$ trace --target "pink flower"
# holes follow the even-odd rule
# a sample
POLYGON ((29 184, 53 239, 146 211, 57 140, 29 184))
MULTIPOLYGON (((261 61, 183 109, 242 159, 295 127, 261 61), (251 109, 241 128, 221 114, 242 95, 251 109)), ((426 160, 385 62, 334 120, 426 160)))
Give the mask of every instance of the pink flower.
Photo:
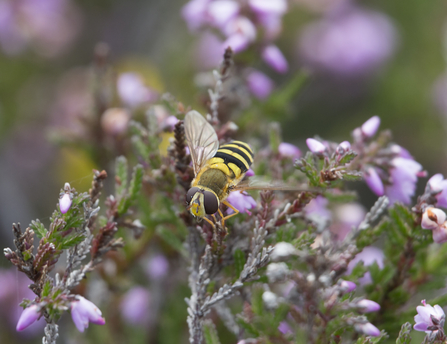
POLYGON ((365 136, 369 138, 375 135, 380 125, 380 118, 377 116, 373 116, 364 123, 361 127, 362 132, 365 136))
POLYGON ((71 303, 71 313, 72 319, 75 324, 77 328, 80 332, 84 332, 85 329, 88 328, 89 322, 99 325, 105 325, 105 319, 101 316, 102 314, 95 304, 81 296, 77 295, 77 300, 71 303))
POLYGON ((156 100, 157 96, 157 93, 145 86, 143 78, 137 73, 128 72, 122 74, 118 77, 117 84, 117 88, 118 94, 124 104, 128 106, 133 108, 138 107, 152 101, 156 100))
POLYGON ((366 335, 375 337, 380 336, 380 330, 372 324, 368 322, 364 323, 357 324, 354 326, 357 331, 366 335))
POLYGON ((326 149, 326 147, 320 142, 319 141, 312 138, 308 138, 306 141, 306 143, 310 151, 314 153, 323 153, 326 149))
POLYGON ((72 199, 69 193, 64 193, 59 199, 59 207, 62 214, 63 214, 67 213, 70 208, 72 204, 72 199))
POLYGON ((279 144, 278 149, 279 154, 283 157, 286 157, 292 159, 296 159, 300 157, 301 156, 301 152, 299 148, 289 143, 288 143, 283 142, 279 144))
POLYGON ((447 180, 444 179, 442 174, 436 174, 430 178, 427 184, 428 184, 433 192, 437 193, 435 196, 437 200, 437 205, 444 208, 447 208, 447 180))
POLYGON ((388 197, 390 201, 390 205, 398 201, 410 205, 411 199, 415 192, 417 179, 422 171, 422 166, 417 162, 412 159, 398 157, 391 160, 392 167, 390 171, 392 185, 385 185, 385 193, 388 197))
POLYGON ((214 0, 208 4, 207 10, 208 18, 208 22, 215 27, 223 29, 224 27, 229 21, 237 16, 239 12, 240 6, 236 1, 228 0, 214 0))
POLYGON ((350 142, 346 141, 344 141, 340 143, 337 148, 337 152, 342 150, 343 152, 343 153, 348 151, 351 150, 351 146, 350 142))
POLYGON ((195 31, 201 27, 206 21, 206 13, 208 5, 210 2, 210 0, 192 0, 183 6, 181 13, 183 18, 187 24, 190 31, 195 31))
POLYGON ((384 187, 383 183, 376 170, 374 167, 368 167, 364 172, 363 176, 364 176, 365 181, 369 188, 378 196, 382 196, 384 193, 384 187))
MULTIPOLYGON (((248 210, 254 208, 255 208, 257 204, 255 200, 249 195, 242 192, 236 191, 235 192, 231 192, 227 199, 228 202, 239 211, 239 212, 244 213, 244 212, 250 215, 252 213, 248 210)), ((230 207, 227 211, 228 215, 229 214, 233 213, 233 211, 230 207)))
POLYGON ((161 254, 157 254, 150 259, 146 267, 146 271, 148 275, 151 279, 159 280, 165 277, 169 270, 169 263, 165 256, 161 254))
POLYGON ((375 312, 379 310, 381 308, 379 304, 371 300, 365 299, 358 301, 356 306, 360 308, 360 312, 365 313, 375 312))
POLYGON ((148 290, 142 287, 138 286, 129 290, 124 296, 121 303, 120 307, 122 316, 128 323, 136 325, 144 325, 149 318, 150 304, 150 294, 148 290))
POLYGON ((425 303, 425 300, 422 301, 423 306, 417 306, 417 314, 414 318, 415 322, 414 329, 418 331, 425 331, 427 334, 433 331, 436 331, 444 327, 445 314, 443 310, 439 305, 435 305, 434 307, 430 305, 425 303))
POLYGON ((356 284, 354 282, 342 280, 341 279, 340 286, 346 294, 347 293, 354 291, 356 288, 356 284))
MULTIPOLYGON (((377 263, 380 269, 383 269, 384 265, 384 254, 382 250, 373 246, 369 246, 364 248, 360 253, 356 255, 354 259, 349 263, 348 267, 347 274, 350 274, 355 266, 359 261, 363 261, 364 265, 367 266, 377 263)), ((368 284, 372 282, 372 280, 369 271, 363 277, 359 278, 359 283, 362 285, 368 284)))
POLYGON ((246 79, 248 88, 253 95, 258 99, 263 100, 267 98, 271 93, 274 87, 274 83, 268 76, 261 72, 256 70, 252 70, 248 75, 246 79))
POLYGON ((277 46, 273 45, 268 45, 270 46, 265 47, 262 52, 262 57, 265 62, 271 67, 275 70, 280 73, 284 73, 287 72, 288 68, 288 63, 284 56, 277 46))
POLYGON ((18 321, 16 329, 18 331, 22 331, 32 324, 37 321, 37 320, 41 315, 39 307, 36 305, 32 305, 23 310, 23 311, 18 321))
POLYGON ((421 226, 423 229, 434 230, 438 228, 443 225, 446 220, 446 214, 440 209, 432 207, 428 207, 424 212, 422 217, 421 226))

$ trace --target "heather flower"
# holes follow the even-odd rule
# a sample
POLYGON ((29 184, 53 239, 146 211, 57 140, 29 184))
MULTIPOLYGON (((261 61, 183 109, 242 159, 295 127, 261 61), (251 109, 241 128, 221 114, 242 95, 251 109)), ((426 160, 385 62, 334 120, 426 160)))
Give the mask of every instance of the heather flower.
POLYGON ((72 319, 75 324, 77 328, 80 332, 84 332, 85 329, 88 328, 89 322, 99 325, 105 325, 105 319, 101 317, 102 314, 95 304, 81 296, 77 295, 77 300, 71 303, 71 313, 72 319))
POLYGON ((437 205, 444 208, 447 208, 447 180, 444 179, 442 174, 436 174, 430 178, 427 184, 429 185, 431 190, 433 193, 437 193, 435 196, 437 200, 437 205))
POLYGON ((303 30, 300 43, 300 52, 308 64, 324 70, 343 75, 362 74, 376 69, 389 59, 394 51, 396 40, 396 33, 393 25, 389 18, 380 13, 345 7, 348 9, 334 13, 319 21, 310 24, 303 30))
POLYGON ((279 323, 278 329, 282 334, 286 334, 293 333, 293 332, 290 326, 286 321, 283 321, 279 323))
POLYGON ((332 214, 327 208, 329 201, 323 196, 320 195, 313 199, 305 206, 304 210, 306 217, 312 221, 316 224, 318 228, 323 228, 332 217, 332 214))
POLYGON ((361 130, 364 136, 370 138, 375 135, 380 125, 380 119, 378 116, 374 116, 369 119, 361 126, 361 130))
POLYGON ((446 214, 440 209, 432 207, 428 207, 424 212, 422 217, 421 226, 423 229, 434 230, 443 225, 446 219, 446 214))
POLYGON ((211 0, 192 0, 183 6, 181 13, 183 18, 187 24, 190 31, 194 32, 204 24, 206 20, 206 15, 207 7, 211 0))
POLYGON ((157 96, 157 93, 145 86, 143 78, 136 73, 128 72, 127 73, 123 73, 118 77, 117 84, 117 91, 119 96, 124 104, 132 108, 137 107, 149 102, 156 100, 157 96))
POLYGON ((277 46, 273 45, 268 45, 270 46, 265 47, 262 52, 262 57, 265 62, 276 71, 280 73, 285 73, 288 69, 288 65, 287 61, 282 53, 277 46))
POLYGON ((228 0, 216 0, 209 2, 207 8, 208 22, 214 26, 218 28, 223 28, 229 21, 237 16, 239 12, 240 6, 236 1, 228 0))
POLYGON ((351 145, 348 141, 344 141, 340 143, 337 148, 337 152, 339 152, 339 154, 343 154, 343 153, 348 151, 351 150, 351 145))
POLYGON ((263 100, 267 98, 271 93, 274 87, 274 83, 268 76, 261 72, 256 70, 252 70, 247 76, 246 79, 248 88, 253 95, 258 99, 263 100))
POLYGON ((250 168, 246 173, 247 178, 248 177, 253 176, 255 175, 254 171, 250 168))
POLYGON ((146 271, 148 275, 151 279, 157 280, 162 279, 166 276, 169 270, 169 263, 165 256, 161 254, 157 254, 150 259, 146 267, 146 271))
POLYGON ((59 207, 62 214, 63 214, 67 213, 70 208, 72 204, 72 200, 69 193, 64 193, 59 199, 59 207))
POLYGON ((342 280, 339 283, 340 287, 342 288, 343 292, 348 293, 354 291, 356 288, 356 284, 354 282, 342 280))
POLYGON ((223 41, 218 36, 208 31, 206 31, 201 34, 194 50, 195 52, 195 59, 194 63, 197 69, 202 71, 207 70, 214 68, 219 65, 222 60, 222 57, 224 53, 223 41))
POLYGON ((142 287, 138 286, 129 290, 123 297, 120 307, 123 318, 129 323, 135 325, 144 325, 147 321, 149 316, 150 302, 150 294, 148 290, 142 287))
POLYGON ((41 315, 39 307, 36 305, 32 305, 23 310, 23 311, 18 321, 16 329, 18 331, 22 331, 35 322, 36 322, 41 315))
POLYGON ((283 157, 289 158, 292 159, 296 159, 300 157, 301 156, 301 152, 299 148, 289 143, 288 143, 283 142, 279 144, 278 149, 279 154, 283 157))
POLYGON ((365 313, 375 312, 379 310, 380 310, 380 305, 372 300, 364 299, 357 302, 357 307, 358 307, 360 312, 365 313))
POLYGON ((363 221, 366 214, 364 207, 357 203, 348 203, 335 206, 333 212, 334 216, 334 220, 331 226, 330 230, 337 235, 338 240, 342 241, 351 230, 359 225, 363 221))
POLYGON ((355 324, 354 328, 355 326, 356 331, 360 332, 368 336, 372 336, 375 337, 380 336, 380 330, 372 324, 368 322, 364 322, 366 323, 361 323, 355 324))
POLYGON ((417 162, 411 159, 400 157, 396 157, 391 162, 392 167, 390 171, 391 183, 390 185, 385 185, 385 193, 388 197, 390 201, 390 205, 398 201, 407 204, 411 204, 411 198, 414 194, 418 177, 422 175, 422 166, 417 162))
POLYGON ((286 13, 287 9, 287 0, 277 0, 273 1, 267 0, 249 0, 248 3, 250 8, 254 13, 256 17, 257 21, 263 28, 264 33, 267 40, 271 40, 277 37, 281 31, 282 27, 281 20, 282 22, 282 16, 286 13))
POLYGON ((434 242, 439 243, 439 244, 447 242, 447 232, 446 223, 443 224, 437 228, 434 229, 432 233, 433 238, 434 242))
MULTIPOLYGON (((242 192, 236 191, 231 193, 230 194, 227 199, 228 202, 240 212, 242 213, 246 213, 250 215, 251 215, 250 209, 254 208, 257 204, 255 200, 249 195, 242 192)), ((227 211, 228 214, 231 214, 233 211, 230 207, 227 211)))
POLYGON ((326 149, 326 147, 322 143, 317 140, 312 138, 308 138, 306 141, 306 143, 310 151, 314 153, 323 153, 326 149))
POLYGON ((415 322, 414 329, 418 331, 424 331, 428 334, 433 331, 442 330, 444 326, 445 314, 442 308, 438 305, 432 306, 426 303, 424 299, 422 302, 423 306, 417 306, 417 314, 414 318, 415 322))
POLYGON ((364 171, 363 175, 366 183, 371 190, 378 196, 382 196, 384 194, 385 190, 383 183, 380 177, 377 172, 376 168, 372 167, 367 167, 364 171))

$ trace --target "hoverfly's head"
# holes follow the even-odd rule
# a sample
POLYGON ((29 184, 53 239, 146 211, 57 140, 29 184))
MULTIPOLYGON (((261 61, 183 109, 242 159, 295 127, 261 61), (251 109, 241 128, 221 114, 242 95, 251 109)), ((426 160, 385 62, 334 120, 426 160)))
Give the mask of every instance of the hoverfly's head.
POLYGON ((210 191, 205 190, 198 187, 191 187, 187 193, 186 198, 189 205, 187 210, 190 210, 191 214, 197 217, 202 217, 216 213, 218 209, 219 205, 219 200, 216 194, 210 191))

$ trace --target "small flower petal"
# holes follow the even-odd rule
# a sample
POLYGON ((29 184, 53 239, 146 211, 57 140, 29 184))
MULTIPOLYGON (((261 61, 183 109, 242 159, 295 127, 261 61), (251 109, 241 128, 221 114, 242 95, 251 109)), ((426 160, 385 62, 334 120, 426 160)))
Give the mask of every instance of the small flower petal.
POLYGON ((384 193, 384 186, 382 181, 375 168, 371 167, 368 167, 364 172, 364 178, 366 183, 371 190, 378 196, 382 196, 384 193))
POLYGON ((421 227, 424 229, 433 230, 441 226, 446 220, 446 214, 440 209, 432 207, 428 208, 427 208, 423 214, 421 223, 421 227))
POLYGON ((364 123, 361 127, 362 132, 365 136, 369 138, 375 135, 380 125, 380 118, 377 116, 373 116, 364 123))
POLYGON ((63 214, 67 213, 70 208, 72 204, 72 200, 69 194, 67 193, 66 193, 60 198, 59 199, 59 207, 62 214, 63 214))
POLYGON ((310 151, 314 153, 323 153, 326 149, 326 147, 320 142, 319 141, 312 138, 308 138, 306 141, 306 143, 310 151))
POLYGON ((360 324, 356 324, 355 327, 355 329, 359 332, 363 333, 368 336, 372 336, 376 337, 380 335, 380 330, 372 324, 368 322, 366 323, 360 324))
POLYGON ((340 283, 340 287, 343 288, 345 293, 351 292, 356 289, 356 284, 354 282, 350 281, 349 281, 342 280, 340 283))
POLYGON ((262 52, 262 57, 265 62, 271 67, 275 70, 280 73, 284 73, 287 72, 288 68, 288 63, 284 56, 278 47, 274 45, 270 45, 266 47, 265 47, 262 52))
POLYGON ((273 81, 269 77, 263 73, 259 71, 254 70, 249 73, 246 79, 248 88, 253 95, 258 99, 263 100, 267 98, 271 93, 273 91, 274 85, 273 81))
POLYGON ((371 300, 365 299, 364 299, 357 302, 357 306, 361 308, 360 311, 363 313, 368 313, 377 311, 381 308, 379 304, 371 300))
POLYGON ((36 321, 40 316, 39 307, 36 305, 32 305, 23 310, 21 314, 17 324, 16 329, 18 331, 22 331, 28 327, 36 321))
POLYGON ((296 159, 300 157, 301 156, 301 152, 299 148, 289 143, 281 142, 278 147, 278 151, 281 156, 286 157, 293 159, 296 159))

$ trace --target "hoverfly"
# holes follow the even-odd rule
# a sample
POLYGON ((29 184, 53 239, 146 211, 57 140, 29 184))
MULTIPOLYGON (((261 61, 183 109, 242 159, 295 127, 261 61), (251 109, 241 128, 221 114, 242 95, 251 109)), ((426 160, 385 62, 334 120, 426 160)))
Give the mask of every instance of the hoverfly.
POLYGON ((297 188, 281 185, 275 185, 255 180, 243 180, 253 161, 253 152, 249 145, 240 141, 232 141, 219 147, 218 137, 214 129, 201 114, 193 110, 186 114, 184 122, 186 139, 191 155, 195 177, 186 196, 188 204, 187 210, 195 217, 203 218, 213 226, 212 222, 205 215, 213 215, 218 212, 222 219, 222 227, 225 220, 240 212, 225 200, 231 192, 253 189, 296 190, 302 190, 302 188, 297 188), (221 202, 232 209, 234 213, 224 216, 219 208, 221 202))

